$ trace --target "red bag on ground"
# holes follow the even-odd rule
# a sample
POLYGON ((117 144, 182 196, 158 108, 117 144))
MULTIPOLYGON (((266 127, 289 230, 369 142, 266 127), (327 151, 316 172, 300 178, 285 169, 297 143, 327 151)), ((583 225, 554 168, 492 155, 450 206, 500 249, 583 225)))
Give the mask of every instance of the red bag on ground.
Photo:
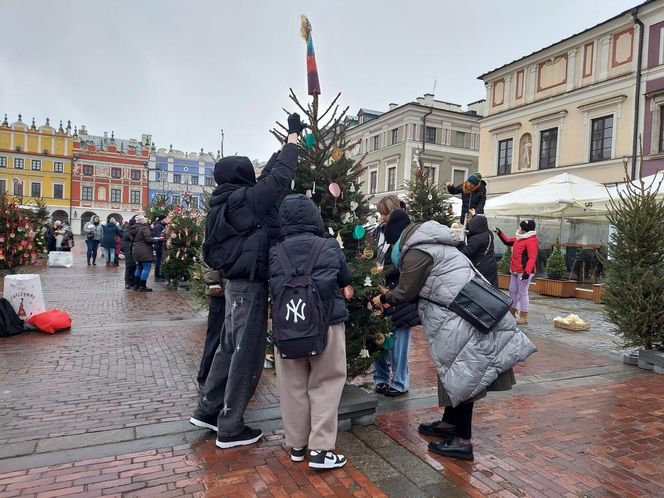
POLYGON ((65 311, 57 309, 52 309, 33 315, 26 321, 34 326, 39 330, 43 332, 52 334, 58 331, 63 331, 71 328, 72 321, 70 316, 65 311))

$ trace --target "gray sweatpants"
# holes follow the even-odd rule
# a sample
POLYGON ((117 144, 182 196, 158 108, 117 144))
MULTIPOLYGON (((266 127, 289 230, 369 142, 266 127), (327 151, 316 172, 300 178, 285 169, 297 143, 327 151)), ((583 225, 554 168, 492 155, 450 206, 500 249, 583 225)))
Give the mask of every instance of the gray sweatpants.
POLYGON ((236 436, 244 429, 244 412, 258 384, 262 372, 265 356, 267 325, 267 283, 244 280, 229 280, 225 288, 225 325, 221 333, 220 343, 213 360, 204 388, 204 396, 199 406, 202 411, 210 415, 218 414, 218 436, 236 436))

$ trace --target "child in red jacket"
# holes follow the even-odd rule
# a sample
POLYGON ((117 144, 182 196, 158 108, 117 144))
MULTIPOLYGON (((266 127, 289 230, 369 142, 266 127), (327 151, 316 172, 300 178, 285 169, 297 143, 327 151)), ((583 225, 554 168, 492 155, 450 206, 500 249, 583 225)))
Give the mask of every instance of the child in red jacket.
POLYGON ((509 289, 512 302, 511 313, 516 317, 517 303, 520 303, 520 311, 517 324, 522 325, 527 324, 529 301, 528 294, 529 286, 536 272, 536 262, 539 245, 538 238, 535 229, 536 225, 534 220, 522 221, 514 237, 507 237, 499 228, 493 228, 505 245, 513 246, 511 260, 511 276, 509 289))

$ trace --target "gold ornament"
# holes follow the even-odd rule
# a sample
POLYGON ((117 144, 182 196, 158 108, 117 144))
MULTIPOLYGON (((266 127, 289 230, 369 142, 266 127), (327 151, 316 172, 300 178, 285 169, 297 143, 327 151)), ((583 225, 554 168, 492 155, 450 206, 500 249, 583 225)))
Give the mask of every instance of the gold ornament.
POLYGON ((378 332, 375 337, 374 342, 377 346, 379 346, 383 345, 386 339, 385 335, 381 332, 378 332))
POLYGON ((340 149, 336 148, 332 150, 331 155, 331 156, 334 161, 338 161, 339 160, 343 157, 343 153, 340 149))
POLYGON ((374 257, 374 252, 372 248, 370 247, 365 247, 363 251, 363 254, 365 258, 370 259, 374 257))

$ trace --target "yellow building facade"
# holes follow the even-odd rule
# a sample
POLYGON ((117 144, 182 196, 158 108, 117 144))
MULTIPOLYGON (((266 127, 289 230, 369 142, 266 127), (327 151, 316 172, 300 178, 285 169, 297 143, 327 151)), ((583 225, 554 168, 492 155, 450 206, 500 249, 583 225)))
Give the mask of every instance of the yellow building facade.
POLYGON ((0 126, 0 192, 5 192, 22 199, 22 204, 31 204, 37 198, 44 199, 52 217, 58 219, 71 219, 70 215, 72 152, 74 140, 69 123, 64 129, 61 121, 58 129, 51 126, 47 117, 45 124, 37 127, 33 118, 31 126, 24 123, 20 114, 17 121, 9 124, 6 114, 0 126))

